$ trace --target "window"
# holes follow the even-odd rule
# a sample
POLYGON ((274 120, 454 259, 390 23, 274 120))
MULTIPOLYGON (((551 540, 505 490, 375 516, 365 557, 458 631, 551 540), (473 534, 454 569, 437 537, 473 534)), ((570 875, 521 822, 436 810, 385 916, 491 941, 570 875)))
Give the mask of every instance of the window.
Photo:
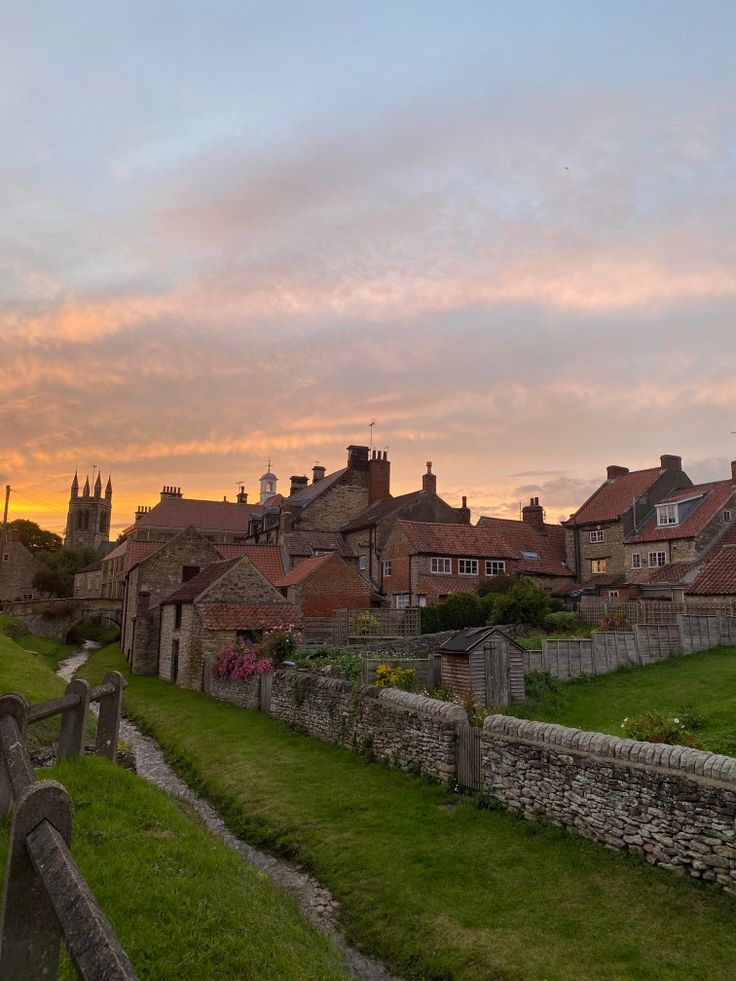
POLYGON ((602 530, 592 530, 589 534, 590 539, 590 543, 603 543, 605 540, 605 532, 602 530))
POLYGON ((460 559, 458 564, 459 568, 458 570, 460 575, 469 576, 478 575, 478 570, 479 564, 477 559, 460 559))
POLYGON ((431 557, 431 572, 435 574, 451 574, 451 558, 435 557, 431 557))
POLYGON ((631 558, 631 565, 632 569, 641 569, 641 553, 632 553, 631 558))
POLYGON ((427 607, 427 598, 426 594, 419 594, 417 598, 419 607, 427 607))
POLYGON ((666 553, 662 551, 655 552, 650 552, 648 557, 649 561, 649 567, 653 568, 662 566, 666 564, 666 553))
POLYGON ((383 577, 390 577, 392 573, 392 564, 390 560, 386 560, 382 562, 382 573, 383 577))
POLYGON ((181 627, 182 617, 182 604, 176 604, 175 609, 175 623, 174 625, 175 629, 179 629, 181 627))
POLYGON ((485 560, 485 576, 493 576, 504 573, 506 568, 505 560, 485 560))
POLYGON ((3 556, 3 560, 4 562, 8 562, 10 557, 9 554, 10 553, 4 553, 3 556))
POLYGON ((591 570, 592 574, 601 574, 607 572, 607 559, 592 559, 591 562, 591 570))
POLYGON ((730 509, 726 509, 723 513, 723 518, 724 522, 730 522, 732 519, 732 512, 730 509))
POLYGON ((617 590, 609 590, 608 593, 608 598, 613 599, 618 599, 619 597, 619 591, 617 590))
POLYGON ((410 595, 407 593, 400 594, 395 594, 395 609, 404 609, 409 607, 410 603, 410 595))
POLYGON ((677 504, 657 505, 657 523, 658 527, 677 525, 679 522, 677 504))
POLYGON ((27 593, 23 593, 22 598, 24 600, 29 601, 33 599, 33 593, 31 592, 25 592, 27 593))
POLYGON ((366 556, 364 555, 360 555, 359 558, 359 570, 361 571, 365 571, 366 569, 366 556))
POLYGON ((522 554, 523 559, 528 560, 535 561, 539 561, 540 557, 539 553, 535 551, 522 550, 521 554, 522 554))

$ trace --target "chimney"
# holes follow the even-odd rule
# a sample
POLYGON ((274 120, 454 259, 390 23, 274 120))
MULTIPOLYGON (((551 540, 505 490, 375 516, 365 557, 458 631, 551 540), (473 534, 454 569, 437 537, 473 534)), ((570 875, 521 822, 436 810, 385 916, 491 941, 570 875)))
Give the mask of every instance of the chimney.
POLYGON ((179 487, 168 485, 164 485, 161 491, 160 498, 161 502, 167 499, 181 498, 182 496, 181 488, 179 487))
POLYGON ((373 450, 368 465, 368 500, 369 506, 376 502, 390 498, 390 462, 387 458, 387 452, 373 450))
POLYGON ((325 477, 326 469, 324 466, 316 465, 312 467, 312 483, 315 484, 325 477))
POLYGON ((292 475, 290 479, 290 495, 294 494, 308 485, 308 479, 306 475, 292 475))
POLYGON ((736 482, 736 460, 735 460, 731 462, 731 476, 733 481, 736 482))
POLYGON ((422 491, 436 495, 436 476, 432 472, 432 461, 427 461, 426 465, 427 471, 422 477, 422 491))
POLYGON ((471 517, 470 510, 467 506, 467 497, 462 495, 462 506, 456 510, 458 515, 459 523, 469 525, 471 517))
POLYGON ((663 455, 660 457, 661 465, 661 469, 665 470, 680 471, 682 470, 682 457, 674 455, 663 455))
POLYGON ((141 517, 149 512, 150 508, 147 506, 139 506, 135 513, 135 520, 138 521, 141 517))
POLYGON ((283 507, 280 513, 279 528, 282 535, 291 532, 292 528, 292 517, 290 509, 287 507, 283 507))
POLYGON ((242 483, 239 488, 239 491, 236 497, 236 502, 239 504, 243 504, 247 503, 247 497, 248 497, 245 487, 242 483))
POLYGON ((369 465, 369 447, 365 446, 351 445, 347 447, 348 454, 347 463, 348 468, 359 470, 367 470, 369 465))
POLYGON ((609 465, 607 468, 607 480, 612 480, 630 473, 629 468, 616 465, 609 465))
POLYGON ((522 521, 532 526, 541 534, 546 534, 544 522, 544 508, 539 504, 539 497, 532 497, 529 504, 522 509, 522 521))

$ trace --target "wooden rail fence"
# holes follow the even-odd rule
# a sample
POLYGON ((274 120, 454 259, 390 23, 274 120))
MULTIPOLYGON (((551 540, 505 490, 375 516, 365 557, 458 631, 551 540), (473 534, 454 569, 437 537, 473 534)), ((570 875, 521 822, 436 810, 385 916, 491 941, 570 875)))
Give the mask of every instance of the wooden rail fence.
POLYGON ((92 689, 85 680, 72 680, 62 697, 31 706, 21 694, 13 693, 0 697, 0 817, 12 806, 13 815, 0 916, 0 978, 16 981, 56 980, 61 943, 65 944, 79 977, 85 981, 136 981, 137 977, 110 924, 92 894, 69 851, 72 827, 72 801, 66 789, 55 780, 37 780, 23 741, 27 725, 61 714, 58 757, 63 760, 83 753, 87 716, 91 702, 100 704, 95 751, 115 762, 125 680, 119 672, 111 671, 102 685, 92 689))

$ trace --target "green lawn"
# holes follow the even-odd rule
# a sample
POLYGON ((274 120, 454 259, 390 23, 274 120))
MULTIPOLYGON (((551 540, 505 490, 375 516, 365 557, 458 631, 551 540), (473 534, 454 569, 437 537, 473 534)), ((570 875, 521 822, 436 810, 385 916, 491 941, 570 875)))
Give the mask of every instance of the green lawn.
POLYGON ((620 726, 624 718, 638 715, 650 709, 677 716, 689 707, 703 717, 704 725, 697 733, 706 749, 736 756, 736 647, 723 647, 696 654, 672 658, 644 668, 630 668, 610 675, 580 679, 560 685, 558 692, 549 692, 509 708, 511 713, 520 717, 558 723, 576 728, 620 735, 620 726))
MULTIPOLYGON (((479 807, 476 801, 454 799, 445 789, 369 762, 350 751, 325 745, 257 712, 240 710, 153 678, 129 677, 125 710, 159 738, 171 762, 223 812, 232 828, 250 840, 299 859, 341 900, 344 926, 352 941, 383 958, 405 977, 468 979, 651 979, 732 978, 736 900, 562 832, 479 807)), ((117 647, 95 653, 83 673, 96 682, 110 668, 126 669, 117 647)))
POLYGON ((61 662, 70 657, 79 650, 81 645, 67 644, 63 642, 40 636, 29 635, 18 638, 16 642, 20 647, 36 653, 55 671, 61 662))
MULTIPOLYGON (((72 853, 142 980, 158 981, 258 979, 338 979, 347 977, 328 939, 304 922, 293 903, 202 827, 197 818, 184 812, 179 804, 144 781, 100 758, 85 757, 42 771, 43 776, 60 780, 75 800, 72 853)), ((0 691, 22 691, 35 701, 56 694, 63 685, 43 662, 0 636, 0 691)), ((0 821, 0 869, 4 869, 8 837, 8 821, 0 821)), ((67 962, 61 976, 67 979, 77 977, 67 962)))
MULTIPOLYGON (((48 700, 63 694, 66 685, 60 678, 56 677, 45 660, 39 656, 21 648, 0 631, 0 694, 16 691, 25 695, 31 703, 48 700)), ((27 738, 27 745, 32 748, 57 738, 60 724, 58 716, 30 727, 27 738)), ((19 642, 24 643, 28 641, 29 637, 22 637, 19 642)))

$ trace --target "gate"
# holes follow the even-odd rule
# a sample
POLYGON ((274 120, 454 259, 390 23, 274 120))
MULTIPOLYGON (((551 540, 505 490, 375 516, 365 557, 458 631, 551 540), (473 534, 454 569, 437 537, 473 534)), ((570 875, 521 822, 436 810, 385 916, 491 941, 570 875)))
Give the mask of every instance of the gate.
POLYGON ((456 780, 458 784, 468 790, 475 791, 481 791, 481 740, 482 730, 471 725, 459 724, 457 728, 456 751, 456 780))

